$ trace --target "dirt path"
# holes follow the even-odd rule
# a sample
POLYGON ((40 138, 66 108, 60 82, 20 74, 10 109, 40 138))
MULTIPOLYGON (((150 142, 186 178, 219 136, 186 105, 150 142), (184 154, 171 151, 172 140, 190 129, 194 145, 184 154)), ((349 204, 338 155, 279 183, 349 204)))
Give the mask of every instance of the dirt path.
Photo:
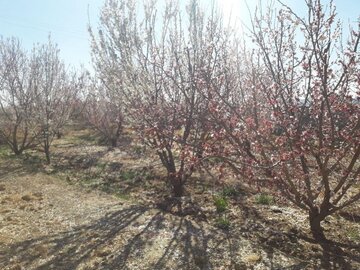
POLYGON ((119 208, 120 204, 110 196, 93 192, 87 194, 79 188, 71 186, 48 175, 39 174, 34 175, 11 178, 2 181, 2 186, 4 190, 0 193, 1 211, 2 215, 1 224, 1 232, 6 231, 7 237, 12 242, 15 240, 26 240, 28 236, 39 237, 64 230, 70 230, 75 227, 88 223, 101 217, 114 208, 119 208))
MULTIPOLYGON (((122 203, 108 195, 93 192, 87 193, 79 188, 68 185, 60 180, 44 174, 39 173, 34 175, 15 177, 11 176, 1 179, 0 185, 0 227, 1 257, 0 266, 16 265, 26 258, 22 256, 28 253, 26 256, 38 257, 39 260, 50 252, 52 248, 36 243, 39 239, 44 239, 49 236, 58 234, 61 232, 70 232, 80 227, 93 222, 103 217, 110 212, 121 209, 122 203), (14 247, 24 248, 27 244, 31 249, 24 249, 22 254, 18 250, 14 250, 14 247)), ((31 262, 27 261, 24 269, 28 269, 36 265, 39 262, 31 262)))
POLYGON ((303 265, 305 263, 275 251, 269 252, 261 249, 244 238, 231 236, 211 226, 205 222, 197 222, 188 217, 178 217, 163 213, 158 210, 130 203, 100 192, 87 191, 82 188, 69 185, 64 181, 42 173, 36 173, 24 176, 8 174, 0 178, 0 269, 146 269, 249 269, 270 269, 277 266, 303 265))

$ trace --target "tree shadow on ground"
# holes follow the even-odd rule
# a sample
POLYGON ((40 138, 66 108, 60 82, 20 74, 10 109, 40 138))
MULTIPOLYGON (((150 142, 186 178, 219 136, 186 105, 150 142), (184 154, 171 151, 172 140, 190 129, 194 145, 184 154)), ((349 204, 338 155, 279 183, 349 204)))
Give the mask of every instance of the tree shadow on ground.
POLYGON ((43 171, 43 161, 39 157, 26 154, 24 154, 19 156, 11 155, 4 159, 0 160, 0 179, 5 178, 11 176, 19 176, 32 175, 37 173, 43 171))
MULTIPOLYGON (((20 176, 31 175, 42 172, 45 173, 50 173, 46 169, 46 163, 43 157, 39 153, 33 154, 26 153, 18 156, 12 155, 8 156, 0 161, 0 179, 10 176, 20 176)), ((109 151, 105 150, 103 151, 99 151, 88 154, 73 156, 69 155, 65 157, 56 153, 52 153, 51 173, 54 173, 58 171, 77 171, 81 170, 85 171, 92 167, 97 165, 98 161, 109 151), (60 162, 61 159, 66 159, 66 161, 60 162)))
POLYGON ((350 261, 360 263, 360 257, 348 252, 348 246, 333 242, 326 245, 321 244, 322 254, 319 258, 319 265, 314 265, 309 253, 301 255, 305 248, 297 241, 301 239, 312 244, 317 244, 310 238, 300 235, 293 235, 280 231, 281 229, 262 216, 253 205, 246 205, 240 196, 239 203, 243 212, 244 224, 235 227, 228 231, 223 231, 211 226, 206 222, 197 220, 190 216, 176 216, 151 208, 143 206, 130 206, 120 210, 113 210, 103 217, 88 224, 75 227, 68 231, 47 235, 17 243, 7 247, 0 248, 0 268, 5 268, 11 264, 20 265, 25 269, 75 269, 82 268, 86 265, 85 269, 218 269, 225 261, 229 261, 228 269, 251 269, 238 258, 240 249, 244 248, 244 240, 265 253, 269 261, 267 265, 268 269, 287 269, 292 270, 309 269, 308 266, 314 266, 314 269, 352 269, 350 261), (279 265, 275 258, 279 252, 289 258, 299 262, 290 266, 279 265), (299 249, 299 253, 293 253, 294 249, 299 249))
MULTIPOLYGON (((11 264, 17 264, 26 269, 107 269, 218 269, 226 261, 230 262, 227 269, 250 269, 237 258, 239 249, 244 245, 243 239, 247 239, 255 246, 262 249, 270 260, 269 269, 305 269, 309 263, 303 260, 295 265, 284 267, 272 262, 274 249, 269 243, 254 242, 252 237, 241 237, 236 230, 225 232, 210 226, 205 222, 198 222, 188 217, 177 217, 143 206, 130 206, 123 209, 110 212, 103 217, 89 224, 75 227, 71 230, 24 241, 0 249, 0 268, 5 268, 11 264)), ((357 257, 346 258, 347 254, 338 254, 330 253, 324 246, 321 269, 351 269, 350 265, 346 260, 354 259, 360 261, 357 257)), ((261 228, 256 226, 248 229, 251 234, 256 234, 261 228)), ((295 258, 288 251, 282 250, 289 257, 295 258)))
POLYGON ((77 227, 70 231, 58 233, 24 241, 5 248, 0 253, 0 268, 9 266, 9 262, 20 265, 25 269, 76 269, 85 263, 88 269, 135 269, 131 265, 135 261, 140 262, 139 258, 143 258, 146 269, 185 269, 212 269, 207 250, 211 234, 207 233, 201 225, 184 218, 165 219, 163 212, 141 206, 133 206, 113 212, 90 224, 77 227), (96 258, 102 258, 102 262, 98 264, 92 264, 92 260, 96 261, 96 258))
POLYGON ((360 250, 360 245, 352 244, 341 243, 333 240, 329 240, 322 242, 318 242, 313 239, 308 237, 304 235, 299 235, 299 238, 309 243, 319 245, 322 249, 321 253, 322 253, 319 257, 321 269, 338 270, 336 269, 354 269, 351 264, 351 262, 355 262, 360 265, 360 255, 358 251, 360 250))
MULTIPOLYGON (((270 220, 260 214, 256 208, 252 205, 242 204, 243 216, 248 222, 239 229, 243 236, 245 232, 246 237, 255 243, 257 242, 266 253, 270 262, 269 269, 324 269, 328 270, 347 269, 360 269, 353 265, 360 266, 360 245, 339 242, 330 240, 323 243, 318 242, 308 236, 303 232, 299 232, 290 230, 285 232, 283 231, 284 225, 278 224, 275 220, 270 220), (275 252, 284 254, 284 255, 298 259, 301 263, 288 267, 281 267, 273 262, 275 252), (309 246, 317 246, 316 250, 321 252, 313 252, 309 246), (303 240, 307 245, 302 244, 299 240, 303 240)), ((287 224, 291 227, 291 224, 287 224)))
POLYGON ((92 167, 97 165, 99 160, 105 155, 108 153, 108 150, 102 150, 100 151, 93 151, 89 153, 84 152, 80 154, 78 153, 70 154, 72 153, 67 153, 63 154, 55 153, 53 155, 53 160, 54 160, 52 164, 53 168, 58 171, 69 170, 86 170, 92 167))

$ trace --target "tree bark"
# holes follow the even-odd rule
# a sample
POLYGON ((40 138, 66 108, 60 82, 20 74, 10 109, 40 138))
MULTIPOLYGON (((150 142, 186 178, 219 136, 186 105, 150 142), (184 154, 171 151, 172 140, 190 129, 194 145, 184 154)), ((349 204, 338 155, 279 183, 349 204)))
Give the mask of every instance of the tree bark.
POLYGON ((18 148, 13 148, 13 151, 16 156, 18 156, 22 154, 22 150, 16 149, 18 148))
POLYGON ((59 131, 56 132, 57 139, 61 139, 62 135, 63 134, 59 131))
POLYGON ((180 197, 184 196, 184 185, 179 177, 175 176, 173 176, 172 178, 171 176, 170 182, 172 186, 172 192, 174 197, 180 197))
POLYGON ((47 165, 48 164, 52 163, 51 162, 50 153, 50 148, 49 146, 45 146, 44 149, 45 154, 46 158, 47 165))
POLYGON ((117 147, 117 140, 119 139, 115 138, 112 138, 111 141, 111 145, 113 148, 117 147))
POLYGON ((315 213, 310 211, 309 215, 309 219, 311 232, 315 240, 319 242, 323 242, 327 241, 326 237, 325 236, 324 231, 321 225, 321 222, 324 220, 325 216, 323 216, 316 212, 315 213))

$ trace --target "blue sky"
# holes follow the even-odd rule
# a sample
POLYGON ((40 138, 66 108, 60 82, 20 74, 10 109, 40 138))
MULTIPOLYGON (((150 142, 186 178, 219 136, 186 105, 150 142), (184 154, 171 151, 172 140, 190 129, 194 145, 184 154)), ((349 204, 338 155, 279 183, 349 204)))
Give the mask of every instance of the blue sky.
MULTIPOLYGON (((14 36, 19 38, 25 48, 30 49, 35 42, 46 42, 47 38, 50 32, 53 40, 58 44, 61 51, 61 55, 66 62, 71 65, 78 66, 82 63, 87 67, 91 66, 90 61, 89 36, 87 32, 87 27, 89 20, 92 25, 97 25, 99 10, 105 0, 0 0, 0 34, 4 37, 14 36)), ((360 0, 335 0, 339 17, 343 20, 345 26, 349 22, 355 22, 360 14, 360 0)), ((218 0, 219 4, 223 9, 226 14, 232 14, 233 17, 239 17, 246 22, 248 15, 248 11, 245 4, 245 0, 218 0)), ((303 0, 284 0, 282 1, 303 15, 305 5, 303 0)), ((254 0, 247 0, 251 10, 258 1, 254 0)), ((202 0, 204 7, 211 0, 202 0)), ((323 0, 323 4, 330 1, 323 0)))
POLYGON ((87 25, 90 17, 90 22, 96 24, 100 6, 101 7, 104 0, 0 0, 0 34, 4 37, 15 36, 19 38, 25 48, 30 49, 35 42, 46 42, 50 32, 53 40, 58 44, 61 51, 61 55, 67 63, 77 66, 81 63, 88 67, 90 61, 89 42, 89 36, 87 30, 87 25))

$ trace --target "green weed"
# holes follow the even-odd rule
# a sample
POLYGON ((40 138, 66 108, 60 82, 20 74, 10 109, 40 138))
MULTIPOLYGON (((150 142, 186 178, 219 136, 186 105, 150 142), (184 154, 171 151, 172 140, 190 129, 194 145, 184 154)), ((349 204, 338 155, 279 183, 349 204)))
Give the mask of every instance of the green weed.
POLYGON ((214 199, 214 204, 216 208, 216 210, 218 213, 222 213, 226 211, 228 207, 228 203, 226 198, 221 196, 215 196, 214 199))
POLYGON ((99 141, 99 137, 98 135, 94 133, 95 134, 90 133, 87 133, 83 134, 73 138, 76 142, 80 142, 97 143, 99 141))
POLYGON ((121 193, 123 192, 118 192, 114 194, 114 196, 122 200, 129 201, 131 200, 131 196, 129 194, 121 193))
POLYGON ((10 148, 6 145, 0 145, 0 157, 8 157, 11 153, 11 152, 10 148))
POLYGON ((239 193, 234 187, 230 186, 225 186, 222 191, 221 193, 223 197, 235 197, 239 195, 239 193))
POLYGON ((123 170, 125 171, 121 171, 120 174, 121 179, 125 181, 131 181, 135 179, 138 175, 139 174, 135 171, 131 170, 123 170))
POLYGON ((257 196, 256 195, 255 200, 257 204, 266 205, 270 205, 274 203, 274 200, 272 196, 270 195, 265 194, 261 194, 257 196))
POLYGON ((146 149, 145 146, 139 145, 135 145, 132 147, 135 154, 140 155, 144 153, 146 149))
POLYGON ((230 221, 225 217, 220 217, 215 220, 215 226, 219 228, 224 230, 228 230, 230 227, 230 221))
POLYGON ((349 239, 353 241, 360 241, 360 230, 359 228, 353 227, 348 229, 346 234, 349 239))
POLYGON ((125 181, 133 181, 136 179, 146 180, 150 180, 154 178, 154 176, 152 172, 151 171, 143 170, 124 170, 120 172, 120 178, 125 181))
POLYGON ((105 170, 105 169, 107 165, 107 163, 100 163, 102 162, 98 163, 97 162, 96 166, 98 169, 102 171, 105 170))

